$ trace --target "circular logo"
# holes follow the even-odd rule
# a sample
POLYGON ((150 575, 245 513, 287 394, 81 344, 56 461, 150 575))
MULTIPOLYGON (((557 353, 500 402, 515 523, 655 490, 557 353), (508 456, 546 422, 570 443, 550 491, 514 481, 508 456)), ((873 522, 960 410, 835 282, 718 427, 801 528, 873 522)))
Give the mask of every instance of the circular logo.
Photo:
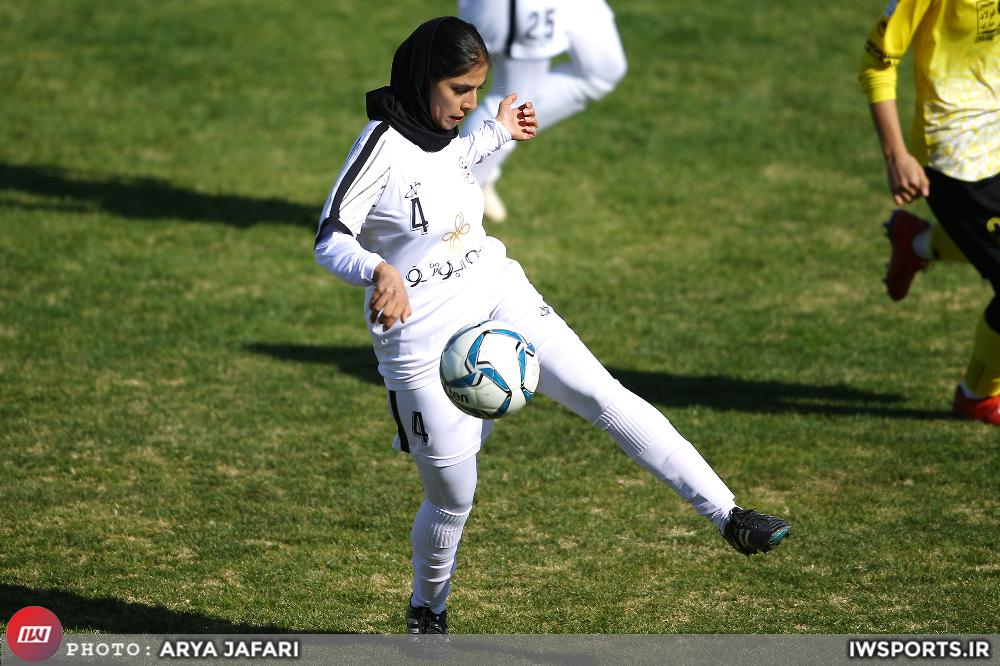
POLYGON ((54 613, 40 606, 30 606, 17 611, 9 621, 7 627, 7 642, 15 656, 26 661, 41 661, 49 658, 58 650, 61 644, 63 631, 61 623, 54 613))

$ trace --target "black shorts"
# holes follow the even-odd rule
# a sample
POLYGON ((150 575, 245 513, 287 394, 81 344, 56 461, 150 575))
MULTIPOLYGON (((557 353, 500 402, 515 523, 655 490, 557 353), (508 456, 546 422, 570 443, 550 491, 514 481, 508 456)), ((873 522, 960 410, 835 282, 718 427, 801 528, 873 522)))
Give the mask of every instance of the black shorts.
POLYGON ((931 209, 942 226, 955 243, 985 279, 990 281, 996 291, 1000 294, 1000 174, 975 182, 968 182, 955 179, 928 167, 926 171, 930 182, 930 195, 927 199, 931 209))

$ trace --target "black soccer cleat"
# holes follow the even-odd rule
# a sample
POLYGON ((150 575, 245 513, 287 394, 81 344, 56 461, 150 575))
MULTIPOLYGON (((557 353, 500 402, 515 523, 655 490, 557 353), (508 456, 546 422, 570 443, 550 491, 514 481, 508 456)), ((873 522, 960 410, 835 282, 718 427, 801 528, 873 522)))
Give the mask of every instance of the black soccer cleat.
POLYGON ((408 605, 406 619, 408 634, 448 634, 447 617, 447 611, 443 610, 440 614, 432 612, 428 607, 415 607, 408 605))
POLYGON ((790 532, 790 527, 786 521, 776 517, 760 513, 753 509, 743 509, 739 507, 734 507, 729 514, 729 520, 723 532, 723 537, 734 549, 743 554, 749 556, 759 552, 766 553, 779 544, 790 532))

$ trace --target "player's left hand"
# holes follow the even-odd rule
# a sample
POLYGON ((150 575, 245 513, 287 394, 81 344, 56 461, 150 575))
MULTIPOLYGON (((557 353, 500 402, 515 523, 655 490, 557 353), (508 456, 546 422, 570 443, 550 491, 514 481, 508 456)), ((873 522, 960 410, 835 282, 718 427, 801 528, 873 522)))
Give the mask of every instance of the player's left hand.
POLYGON ((514 140, 523 141, 533 138, 537 132, 538 125, 533 104, 529 101, 515 107, 511 106, 518 97, 516 92, 509 95, 501 101, 496 118, 497 122, 503 125, 510 133, 514 140))
POLYGON ((896 205, 900 206, 911 203, 921 197, 929 196, 930 183, 923 167, 911 154, 904 150, 897 154, 886 157, 887 177, 890 191, 896 205))

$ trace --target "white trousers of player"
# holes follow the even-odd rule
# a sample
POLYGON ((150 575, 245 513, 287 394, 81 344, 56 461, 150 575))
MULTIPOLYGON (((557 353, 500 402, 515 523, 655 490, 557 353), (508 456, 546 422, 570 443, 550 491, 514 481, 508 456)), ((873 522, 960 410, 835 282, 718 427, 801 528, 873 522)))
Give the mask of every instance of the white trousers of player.
MULTIPOLYGON (((722 529, 735 500, 733 494, 693 446, 682 437, 656 408, 620 385, 527 280, 518 262, 507 260, 501 279, 503 297, 487 315, 511 324, 536 346, 540 366, 539 391, 606 431, 633 460, 667 484, 696 510, 722 529)), ((463 528, 472 508, 477 479, 476 455, 494 423, 466 415, 452 405, 438 382, 414 390, 390 392, 390 409, 420 474, 425 494, 412 528, 414 582, 411 603, 439 612, 445 607, 463 528)))
MULTIPOLYGON (((568 32, 570 61, 552 67, 549 60, 516 60, 501 54, 491 54, 493 79, 489 91, 472 115, 463 125, 463 132, 469 132, 479 127, 484 120, 495 117, 500 101, 513 91, 518 93, 517 105, 528 100, 534 104, 540 131, 544 131, 566 118, 583 110, 588 102, 598 100, 610 93, 627 72, 627 61, 612 13, 596 12, 572 32, 568 32)), ((499 177, 501 165, 515 149, 517 142, 512 141, 472 169, 480 184, 494 183, 499 177)))

